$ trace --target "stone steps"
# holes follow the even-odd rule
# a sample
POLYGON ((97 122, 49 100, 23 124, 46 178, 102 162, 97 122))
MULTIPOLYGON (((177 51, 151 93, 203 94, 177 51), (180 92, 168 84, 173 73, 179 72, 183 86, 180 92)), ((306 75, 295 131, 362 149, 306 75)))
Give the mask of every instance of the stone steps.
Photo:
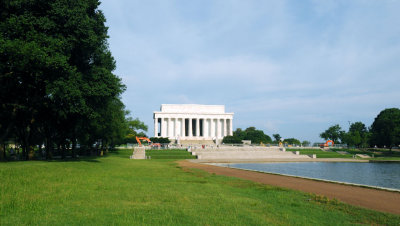
POLYGON ((215 145, 214 141, 210 140, 180 140, 180 144, 185 145, 215 145))
POLYGON ((131 157, 130 155, 130 159, 146 159, 145 151, 145 147, 135 147, 133 153, 131 157))
POLYGON ((279 148, 272 148, 261 150, 257 150, 255 149, 251 150, 247 150, 247 148, 242 149, 238 148, 234 149, 224 148, 219 149, 195 149, 191 150, 192 155, 196 155, 198 159, 209 160, 247 160, 252 159, 254 160, 261 159, 307 159, 312 158, 307 155, 299 155, 298 153, 287 151, 289 152, 283 151, 279 151, 279 148))

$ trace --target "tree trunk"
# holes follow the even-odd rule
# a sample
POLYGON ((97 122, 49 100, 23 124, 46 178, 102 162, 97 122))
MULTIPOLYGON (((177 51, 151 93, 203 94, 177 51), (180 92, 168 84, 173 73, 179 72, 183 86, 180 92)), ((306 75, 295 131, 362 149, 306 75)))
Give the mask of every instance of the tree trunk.
POLYGON ((75 158, 76 158, 76 147, 77 143, 76 145, 76 139, 72 139, 72 157, 75 158))
POLYGON ((42 146, 40 143, 39 146, 38 150, 40 154, 40 156, 44 157, 43 156, 42 150, 42 146))
POLYGON ((48 137, 46 137, 46 142, 45 140, 46 144, 45 148, 46 152, 46 157, 45 155, 46 160, 52 159, 51 158, 51 145, 52 143, 50 138, 48 137))
POLYGON ((61 158, 64 159, 65 159, 65 150, 64 145, 60 144, 59 144, 59 148, 58 148, 61 152, 61 158))
POLYGON ((6 152, 6 144, 3 144, 3 151, 4 149, 3 155, 5 161, 7 157, 6 152))

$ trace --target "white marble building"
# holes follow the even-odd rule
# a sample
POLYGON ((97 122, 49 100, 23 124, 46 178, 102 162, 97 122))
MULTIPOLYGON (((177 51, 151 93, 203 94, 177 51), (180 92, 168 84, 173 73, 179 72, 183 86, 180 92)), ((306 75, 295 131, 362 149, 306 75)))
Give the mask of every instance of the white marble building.
POLYGON ((177 104, 162 104, 160 111, 154 111, 154 137, 167 137, 173 140, 210 140, 219 141, 225 136, 233 134, 232 122, 234 113, 225 113, 225 105, 206 105, 184 104, 181 105, 177 104))

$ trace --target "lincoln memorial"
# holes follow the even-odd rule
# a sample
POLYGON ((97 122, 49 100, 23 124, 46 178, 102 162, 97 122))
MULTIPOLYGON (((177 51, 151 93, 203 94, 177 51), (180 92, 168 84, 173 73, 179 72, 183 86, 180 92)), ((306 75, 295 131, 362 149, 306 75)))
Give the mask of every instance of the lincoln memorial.
POLYGON ((225 113, 225 105, 206 105, 184 104, 180 105, 176 104, 162 104, 160 111, 154 111, 154 137, 167 137, 172 140, 178 141, 199 141, 206 140, 218 142, 225 136, 232 135, 233 128, 232 130, 233 113, 225 113))

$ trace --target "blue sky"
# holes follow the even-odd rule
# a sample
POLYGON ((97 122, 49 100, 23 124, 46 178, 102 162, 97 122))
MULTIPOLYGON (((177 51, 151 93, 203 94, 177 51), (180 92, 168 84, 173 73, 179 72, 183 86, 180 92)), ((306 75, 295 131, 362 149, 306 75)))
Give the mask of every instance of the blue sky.
POLYGON ((103 0, 100 8, 106 16, 109 29, 109 45, 117 64, 116 74, 121 77, 127 89, 122 98, 128 110, 149 126, 148 135, 153 136, 153 125, 152 113, 159 110, 161 104, 224 104, 227 112, 234 112, 234 129, 254 126, 272 137, 272 133, 278 133, 284 138, 294 138, 315 142, 323 140, 318 135, 331 125, 338 124, 347 130, 350 122, 361 121, 369 127, 379 112, 385 108, 400 107, 400 1, 394 0, 307 0, 241 1, 219 0, 167 1, 103 0))

